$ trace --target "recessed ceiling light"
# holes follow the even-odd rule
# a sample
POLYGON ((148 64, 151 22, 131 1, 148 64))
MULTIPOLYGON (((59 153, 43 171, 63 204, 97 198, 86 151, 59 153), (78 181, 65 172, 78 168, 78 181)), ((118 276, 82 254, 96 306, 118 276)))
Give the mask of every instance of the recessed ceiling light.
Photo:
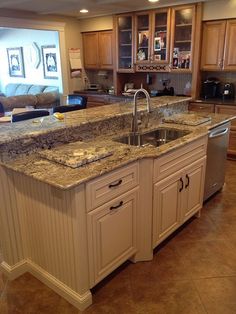
POLYGON ((81 8, 80 13, 88 13, 88 10, 86 9, 82 9, 81 8))
POLYGON ((157 2, 160 0, 147 0, 150 2, 154 2, 152 3, 157 2))

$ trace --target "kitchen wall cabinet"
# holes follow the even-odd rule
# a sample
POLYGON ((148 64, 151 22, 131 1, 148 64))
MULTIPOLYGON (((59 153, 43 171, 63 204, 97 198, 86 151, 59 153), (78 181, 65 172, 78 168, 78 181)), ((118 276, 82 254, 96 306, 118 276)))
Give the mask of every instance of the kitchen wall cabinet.
POLYGON ((143 12, 135 14, 135 62, 138 66, 135 69, 139 71, 146 70, 154 70, 156 71, 166 69, 168 68, 159 67, 161 68, 155 67, 155 64, 163 65, 164 64, 169 64, 169 51, 170 29, 170 9, 163 9, 159 10, 143 12), (151 67, 146 68, 147 64, 151 64, 151 67), (140 65, 144 65, 144 67, 140 66, 140 65))
POLYGON ((194 48, 195 30, 196 8, 194 5, 189 6, 185 5, 187 6, 177 7, 172 9, 172 18, 171 41, 171 62, 170 66, 172 71, 189 72, 192 70, 192 66, 194 55, 194 48))
POLYGON ((116 45, 117 65, 116 65, 118 73, 119 72, 134 72, 134 58, 133 54, 134 48, 133 50, 134 34, 134 15, 132 14, 123 14, 115 17, 116 37, 116 41, 117 41, 116 45))
POLYGON ((88 69, 113 69, 113 31, 102 31, 100 32, 91 32, 82 34, 83 38, 83 47, 84 63, 84 67, 88 69))
POLYGON ((203 36, 202 45, 201 68, 202 70, 213 71, 225 70, 226 71, 236 71, 236 40, 235 42, 236 34, 236 20, 223 20, 219 21, 203 22, 203 36))
POLYGON ((206 146, 207 148, 206 138, 195 143, 187 146, 187 148, 182 149, 156 160, 154 163, 153 214, 153 249, 182 224, 201 209, 203 201, 203 195, 206 161, 206 146))

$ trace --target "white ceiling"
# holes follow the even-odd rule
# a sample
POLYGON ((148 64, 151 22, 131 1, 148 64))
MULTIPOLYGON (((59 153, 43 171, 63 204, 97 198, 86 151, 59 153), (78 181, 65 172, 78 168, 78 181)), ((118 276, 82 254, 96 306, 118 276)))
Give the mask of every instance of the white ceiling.
MULTIPOLYGON (((152 4, 146 0, 0 0, 0 9, 8 9, 28 11, 44 15, 51 14, 72 16, 80 18, 85 18, 112 14, 126 12, 148 9, 181 4, 185 3, 189 3, 200 2, 196 0, 161 0, 157 3, 152 4), (89 13, 85 14, 79 13, 79 10, 85 8, 89 10, 89 13)), ((212 0, 199 0, 203 2, 210 1, 212 0)))

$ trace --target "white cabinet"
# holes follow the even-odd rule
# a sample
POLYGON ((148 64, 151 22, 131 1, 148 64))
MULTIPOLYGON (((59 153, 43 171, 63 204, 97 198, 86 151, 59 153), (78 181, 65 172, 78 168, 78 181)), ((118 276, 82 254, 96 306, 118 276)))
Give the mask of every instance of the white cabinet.
POLYGON ((90 283, 92 287, 101 280, 137 252, 136 245, 136 215, 138 196, 138 188, 133 190, 92 211, 88 215, 88 235, 90 270, 90 283))
POLYGON ((89 262, 90 286, 92 287, 100 281, 125 261, 135 255, 137 251, 137 214, 139 201, 138 172, 138 163, 134 163, 103 176, 88 183, 86 188, 87 210, 90 210, 87 215, 87 230, 88 242, 89 262), (95 204, 104 204, 94 209, 95 204))
POLYGON ((206 153, 206 138, 204 138, 186 146, 186 147, 154 161, 153 213, 153 249, 182 224, 201 209, 203 201, 204 181, 205 177, 206 153))
POLYGON ((181 204, 180 183, 180 179, 182 172, 180 171, 175 174, 171 175, 164 179, 154 185, 154 191, 153 214, 153 247, 155 247, 161 240, 165 238, 173 232, 180 224, 180 208, 181 204))
POLYGON ((204 182, 205 174, 206 157, 203 157, 198 161, 185 168, 184 183, 183 196, 184 194, 183 203, 181 217, 181 221, 184 222, 188 219, 200 209, 201 209, 203 201, 204 182))

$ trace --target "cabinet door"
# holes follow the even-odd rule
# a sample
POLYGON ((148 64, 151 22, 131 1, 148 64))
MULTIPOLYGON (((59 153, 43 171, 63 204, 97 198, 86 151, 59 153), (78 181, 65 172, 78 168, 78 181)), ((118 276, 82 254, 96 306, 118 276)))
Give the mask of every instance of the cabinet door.
POLYGON ((189 111, 206 112, 210 113, 214 113, 214 104, 200 103, 189 103, 188 108, 189 111))
MULTIPOLYGON (((224 105, 216 105, 216 113, 219 113, 228 115, 232 115, 236 116, 236 107, 234 105, 230 106, 224 105)), ((231 121, 231 130, 232 130, 236 131, 236 119, 235 119, 231 121)))
POLYGON ((99 68, 99 60, 98 55, 99 51, 98 42, 98 32, 94 32, 90 33, 84 33, 83 36, 83 47, 84 63, 84 67, 93 69, 94 68, 99 68))
POLYGON ((182 217, 181 221, 183 222, 190 218, 192 215, 202 208, 203 198, 204 187, 205 173, 206 161, 206 157, 203 157, 198 161, 185 168, 186 172, 184 178, 184 189, 185 197, 183 198, 182 207, 182 217))
MULTIPOLYGON (((236 119, 235 119, 231 121, 231 124, 229 138, 229 143, 227 153, 229 155, 235 155, 231 157, 235 157, 236 155, 236 119)), ((216 105, 216 113, 235 115, 236 115, 236 110, 235 106, 216 105)))
POLYGON ((116 17, 116 33, 117 61, 117 66, 118 72, 133 72, 134 70, 133 58, 134 26, 134 18, 132 14, 128 14, 130 15, 121 15, 116 17))
POLYGON ((181 7, 173 8, 172 23, 172 29, 171 52, 171 66, 174 71, 188 72, 192 69, 192 65, 194 46, 195 17, 195 6, 185 6, 181 7))
POLYGON ((114 48, 113 41, 113 32, 111 31, 103 31, 105 32, 100 32, 98 33, 99 53, 99 64, 100 68, 105 69, 112 69, 113 67, 113 46, 114 48))
POLYGON ((136 215, 138 200, 138 190, 137 188, 125 194, 121 197, 117 198, 102 206, 88 213, 88 219, 87 223, 88 227, 89 261, 90 275, 90 281, 91 287, 97 283, 125 261, 136 253, 136 215))
POLYGON ((182 177, 182 170, 172 175, 171 175, 159 182, 154 185, 154 192, 153 215, 153 248, 155 247, 163 240, 175 230, 180 224, 180 217, 181 199, 183 191, 183 187, 184 183, 182 177))
POLYGON ((223 65, 223 52, 224 48, 225 30, 226 25, 225 21, 214 21, 212 22, 207 22, 203 23, 203 32, 202 49, 201 64, 201 68, 204 70, 221 70, 223 65))
POLYGON ((138 63, 149 63, 151 59, 150 45, 151 39, 151 14, 148 12, 144 12, 140 13, 137 13, 135 17, 135 28, 136 30, 135 35, 136 33, 135 42, 135 62, 138 63))
POLYGON ((170 30, 170 9, 163 9, 165 10, 160 10, 153 12, 153 16, 154 15, 152 28, 153 30, 151 48, 151 59, 153 63, 168 63, 169 65, 169 52, 170 30))
POLYGON ((227 20, 226 31, 225 47, 224 58, 224 70, 231 71, 233 70, 234 72, 236 69, 236 20, 229 20, 228 22, 227 20))

